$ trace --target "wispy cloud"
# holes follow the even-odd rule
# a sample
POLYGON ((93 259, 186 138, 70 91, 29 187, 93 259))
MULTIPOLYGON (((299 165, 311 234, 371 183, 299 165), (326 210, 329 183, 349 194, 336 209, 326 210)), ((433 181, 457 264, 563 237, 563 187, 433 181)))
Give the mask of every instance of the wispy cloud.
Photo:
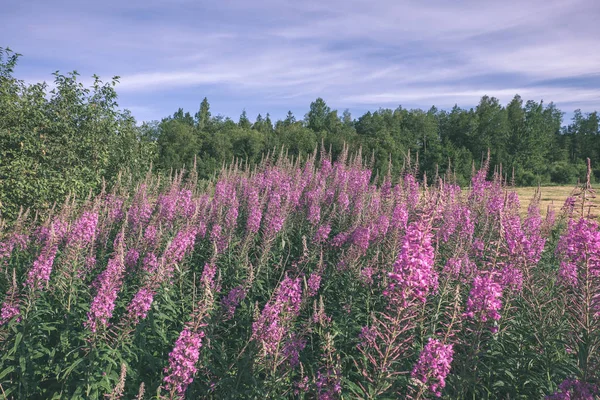
POLYGON ((488 2, 465 0, 458 1, 330 0, 323 1, 263 0, 258 1, 228 0, 218 2, 178 0, 80 2, 73 0, 55 1, 25 0, 10 6, 0 17, 0 36, 9 41, 8 45, 25 54, 22 72, 25 78, 38 79, 57 69, 78 69, 82 75, 122 76, 119 88, 123 106, 130 107, 138 119, 157 118, 173 112, 177 107, 196 108, 202 97, 208 95, 216 111, 234 117, 245 107, 249 111, 271 111, 280 116, 288 109, 306 110, 309 102, 319 95, 334 107, 362 110, 382 106, 428 107, 433 104, 448 108, 456 103, 465 107, 474 106, 482 95, 496 96, 505 102, 518 92, 522 97, 555 102, 567 112, 579 107, 587 110, 600 109, 600 70, 600 53, 595 51, 600 43, 600 7, 595 0, 547 0, 488 2))

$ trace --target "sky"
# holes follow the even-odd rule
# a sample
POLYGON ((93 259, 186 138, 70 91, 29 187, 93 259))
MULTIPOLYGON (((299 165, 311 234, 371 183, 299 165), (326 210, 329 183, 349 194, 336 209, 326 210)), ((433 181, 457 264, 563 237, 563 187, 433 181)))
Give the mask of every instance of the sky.
POLYGON ((129 109, 138 121, 158 120, 181 108, 194 114, 203 98, 208 97, 213 115, 219 114, 236 119, 245 108, 250 118, 269 112, 274 119, 282 119, 290 109, 300 120, 317 97, 322 97, 332 109, 349 109, 354 117, 381 107, 427 108, 475 107, 482 95, 495 96, 505 105, 517 94, 526 100, 553 102, 569 117, 576 108, 588 113, 600 109, 600 0, 409 1, 391 0, 107 0, 0 0, 0 47, 8 47, 23 55, 14 75, 28 82, 53 81, 52 72, 77 71, 85 83, 96 73, 105 81, 116 75, 121 76, 117 89, 120 107, 129 109))

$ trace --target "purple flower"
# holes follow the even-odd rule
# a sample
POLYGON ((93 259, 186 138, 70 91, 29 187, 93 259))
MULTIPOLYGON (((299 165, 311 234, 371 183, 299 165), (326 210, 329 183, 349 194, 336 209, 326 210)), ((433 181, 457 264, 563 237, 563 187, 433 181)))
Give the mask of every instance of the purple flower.
POLYGON ((345 232, 342 232, 338 234, 332 239, 331 244, 334 247, 340 247, 346 243, 348 239, 349 235, 349 234, 345 232))
POLYGON ((367 227, 359 227, 354 230, 352 237, 352 244, 360 248, 363 252, 367 250, 369 246, 369 244, 371 237, 371 230, 367 227))
POLYGON ((154 225, 150 225, 145 229, 144 236, 144 240, 147 246, 152 247, 157 246, 158 230, 154 225))
POLYGON ((446 345, 436 339, 430 338, 428 342, 421 352, 418 360, 412 371, 411 376, 422 384, 427 386, 430 391, 437 397, 441 397, 441 391, 446 385, 446 378, 450 371, 453 358, 453 344, 446 345))
POLYGON ((288 340, 286 342, 283 347, 282 352, 283 357, 288 360, 290 367, 294 368, 299 365, 299 353, 304 349, 307 341, 296 335, 292 335, 292 337, 288 340))
POLYGON ((310 276, 307 283, 308 289, 308 294, 311 298, 312 297, 316 295, 320 287, 321 283, 321 275, 317 272, 312 272, 310 276))
POLYGON ((493 274, 481 274, 475 277, 467 302, 467 307, 465 316, 469 318, 485 322, 489 319, 496 321, 500 319, 500 315, 498 311, 502 308, 502 288, 500 284, 495 281, 493 274))
POLYGON ((261 343, 265 354, 275 354, 287 330, 285 326, 299 314, 302 298, 302 290, 300 278, 293 279, 286 276, 277 289, 273 300, 266 304, 260 316, 253 324, 253 339, 261 343))
POLYGON ((357 336, 360 340, 359 347, 365 348, 370 347, 374 345, 378 334, 377 328, 365 326, 361 328, 361 333, 357 336))
POLYGON ((205 287, 213 291, 219 291, 219 289, 214 281, 215 276, 217 272, 217 266, 213 263, 206 263, 204 267, 203 272, 200 280, 204 283, 205 287))
POLYGON ((269 200, 265 217, 266 221, 266 236, 270 238, 280 231, 283 227, 285 220, 284 214, 282 209, 283 203, 282 205, 281 195, 277 191, 273 191, 269 197, 269 200))
POLYGON ((413 207, 418 204, 420 195, 419 185, 414 176, 410 174, 406 174, 404 178, 404 188, 406 192, 407 197, 406 199, 407 203, 413 207))
POLYGON ((129 249, 126 255, 125 260, 125 264, 128 268, 132 268, 136 266, 139 259, 140 255, 139 251, 133 248, 129 249))
POLYGON ((523 281, 523 274, 521 270, 512 266, 505 266, 502 270, 500 277, 501 277, 500 282, 503 288, 508 288, 518 292, 522 291, 523 281))
POLYGON ((185 255, 193 249, 195 242, 197 231, 195 228, 187 228, 179 231, 168 247, 165 251, 164 256, 165 260, 173 264, 181 262, 185 255))
POLYGON ((559 391, 558 391, 552 395, 546 397, 547 400, 593 400, 597 398, 596 396, 600 394, 600 388, 593 384, 584 382, 574 379, 565 379, 559 386, 559 391))
MULTIPOLYGON (((20 315, 20 309, 18 303, 6 300, 2 304, 0 311, 0 326, 10 321, 14 317, 20 315)), ((17 320, 20 321, 20 318, 17 320)))
POLYGON ((153 211, 153 205, 148 201, 147 185, 142 184, 135 195, 131 206, 128 212, 128 222, 130 223, 132 231, 137 231, 138 228, 146 225, 150 219, 153 211))
POLYGON ((394 265, 394 270, 389 275, 391 281, 387 289, 384 293, 389 297, 391 302, 395 303, 399 303, 404 306, 414 300, 425 302, 427 297, 430 292, 437 289, 438 285, 438 276, 433 268, 434 258, 434 250, 431 243, 431 234, 427 227, 419 223, 413 223, 408 226, 401 251, 394 265))
POLYGON ((222 305, 224 309, 226 319, 230 319, 234 316, 236 308, 238 307, 239 303, 245 299, 246 295, 246 291, 243 286, 237 286, 232 289, 228 294, 228 295, 224 297, 222 301, 222 305))
POLYGON ((257 233, 259 230, 262 217, 262 209, 259 196, 259 191, 257 187, 251 184, 246 188, 248 189, 247 198, 247 209, 248 215, 246 225, 248 232, 253 233, 257 233))
POLYGON ((90 307, 90 310, 87 315, 88 319, 84 323, 85 327, 89 329, 93 332, 96 332, 99 326, 108 326, 108 321, 112 316, 116 299, 121 288, 124 269, 118 254, 109 260, 107 267, 99 276, 96 285, 98 289, 90 307))
POLYGON ((159 261, 154 253, 150 252, 144 258, 142 262, 142 269, 148 274, 153 274, 157 272, 159 267, 159 261))
POLYGON ((98 222, 98 214, 94 212, 84 212, 77 221, 74 228, 71 231, 67 240, 68 244, 77 247, 82 247, 92 242, 96 233, 96 230, 98 222))
POLYGON ((58 250, 58 246, 50 241, 43 249, 40 255, 34 262, 32 267, 28 273, 28 277, 26 281, 26 285, 35 289, 39 289, 40 288, 49 281, 53 266, 54 260, 58 250))
POLYGON ((195 333, 186 327, 180 334, 173 349, 169 355, 169 366, 163 371, 168 375, 164 377, 165 388, 168 392, 176 395, 181 398, 183 398, 188 387, 193 381, 194 376, 197 371, 196 365, 199 359, 204 333, 202 332, 195 333))
POLYGON ((331 231, 331 225, 329 224, 325 224, 320 226, 317 230, 313 239, 315 243, 322 243, 326 242, 331 231))
POLYGON ((591 220, 582 219, 578 221, 570 220, 566 233, 560 239, 556 250, 557 254, 561 260, 559 274, 564 283, 571 286, 577 286, 580 276, 583 272, 583 268, 586 266, 591 276, 600 276, 600 233, 598 223, 591 220))
POLYGON ((133 325, 137 324, 140 320, 145 319, 153 301, 154 292, 150 289, 146 287, 142 287, 135 295, 131 301, 127 308, 128 312, 129 318, 133 325))
POLYGON ((29 236, 15 232, 6 241, 0 242, 0 261, 4 260, 6 261, 10 258, 15 247, 17 247, 21 250, 25 250, 27 248, 29 241, 29 236))
POLYGON ((322 400, 331 400, 335 399, 337 394, 341 393, 341 378, 342 378, 340 369, 335 368, 325 368, 327 369, 322 369, 317 372, 317 377, 315 383, 317 390, 317 399, 322 400))

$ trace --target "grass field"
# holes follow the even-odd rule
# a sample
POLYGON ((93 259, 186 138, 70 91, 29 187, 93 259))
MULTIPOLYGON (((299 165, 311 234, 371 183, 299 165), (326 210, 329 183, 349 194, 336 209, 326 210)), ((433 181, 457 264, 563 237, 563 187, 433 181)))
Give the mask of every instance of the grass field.
MULTIPOLYGON (((545 187, 540 187, 541 192, 540 205, 540 209, 543 215, 545 215, 549 206, 553 207, 557 213, 562 207, 567 197, 573 194, 574 186, 547 186, 545 187)), ((533 198, 538 187, 521 187, 513 189, 518 193, 520 199, 523 212, 526 212, 527 207, 533 198)), ((598 185, 594 185, 594 189, 597 193, 597 197, 592 202, 599 206, 593 213, 594 215, 599 216, 600 214, 600 188, 598 185)))

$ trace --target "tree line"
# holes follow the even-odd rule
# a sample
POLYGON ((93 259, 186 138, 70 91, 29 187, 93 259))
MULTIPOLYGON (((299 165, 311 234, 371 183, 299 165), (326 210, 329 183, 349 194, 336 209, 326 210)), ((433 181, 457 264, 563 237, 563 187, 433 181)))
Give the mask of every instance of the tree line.
MULTIPOLYGON (((209 178, 224 165, 238 159, 253 166, 267 153, 285 148, 289 156, 304 158, 323 145, 335 158, 347 145, 352 153, 360 150, 380 176, 399 173, 409 155, 420 174, 432 175, 451 173, 459 184, 468 185, 474 163, 478 165, 489 150, 491 165, 501 167, 508 179, 518 185, 555 184, 572 184, 585 175, 585 159, 598 160, 600 156, 599 113, 576 110, 571 121, 564 125, 564 114, 554 104, 521 99, 517 94, 505 107, 495 97, 483 96, 476 107, 467 109, 456 106, 449 110, 431 109, 381 108, 354 118, 347 109, 341 113, 331 109, 321 97, 311 103, 307 113, 299 119, 290 111, 284 119, 273 121, 268 113, 251 121, 244 110, 237 119, 211 114, 209 101, 205 97, 194 114, 181 109, 159 121, 145 122, 139 125, 129 111, 118 108, 116 87, 118 76, 105 83, 96 76, 90 88, 78 81, 76 72, 64 75, 56 71, 52 90, 46 83, 27 84, 13 76, 20 55, 0 47, 0 216, 11 220, 22 206, 44 211, 70 194, 81 198, 113 182, 125 173, 133 180, 146 174, 152 164, 154 172, 166 174, 195 165, 199 178, 209 178)), ((594 179, 600 179, 600 164, 595 162, 594 179)))

